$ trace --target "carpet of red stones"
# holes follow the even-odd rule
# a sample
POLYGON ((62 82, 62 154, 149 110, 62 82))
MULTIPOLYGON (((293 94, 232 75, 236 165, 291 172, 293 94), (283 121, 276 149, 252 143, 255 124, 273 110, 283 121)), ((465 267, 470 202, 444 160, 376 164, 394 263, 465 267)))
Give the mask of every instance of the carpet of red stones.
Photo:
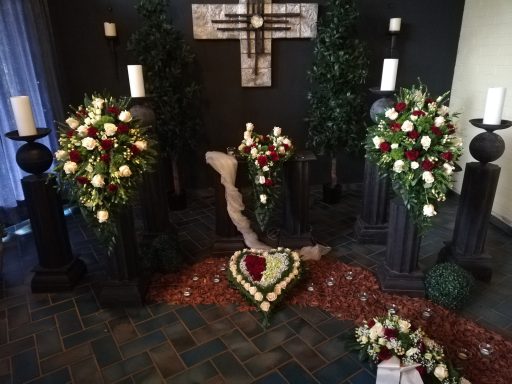
MULTIPOLYGON (((343 320, 353 320, 357 323, 375 316, 385 315, 389 305, 394 304, 398 307, 400 316, 423 328, 428 336, 445 346, 448 357, 456 367, 462 368, 465 377, 475 384, 512 384, 512 341, 480 326, 454 312, 437 305, 425 299, 383 293, 379 288, 378 282, 371 272, 361 268, 351 266, 335 261, 325 259, 317 262, 306 262, 306 276, 284 300, 288 304, 318 307, 343 320), (495 348, 491 358, 485 358, 480 355, 478 345, 482 342, 489 343, 495 348), (463 348, 467 349, 471 357, 464 361, 457 358, 457 351, 463 348), (433 314, 429 320, 423 320, 421 315, 425 307, 431 307, 433 314), (334 278, 335 284, 329 287, 325 282, 328 277, 334 278), (347 280, 345 276, 348 271, 353 271, 353 280, 347 280), (363 302, 360 298, 361 292, 366 292, 368 299, 363 302), (314 291, 307 291, 307 285, 314 282, 314 291)), ((239 303, 239 310, 250 310, 255 308, 246 304, 237 290, 229 286, 226 276, 226 272, 221 270, 228 260, 220 258, 207 258, 195 264, 185 267, 178 273, 158 276, 153 279, 148 295, 148 300, 154 302, 164 302, 176 304, 215 304, 224 305, 239 303), (191 289, 191 295, 187 297, 182 294, 187 287, 191 289), (214 283, 212 277, 216 274, 220 275, 220 282, 214 283), (194 274, 198 280, 193 281, 194 274)))

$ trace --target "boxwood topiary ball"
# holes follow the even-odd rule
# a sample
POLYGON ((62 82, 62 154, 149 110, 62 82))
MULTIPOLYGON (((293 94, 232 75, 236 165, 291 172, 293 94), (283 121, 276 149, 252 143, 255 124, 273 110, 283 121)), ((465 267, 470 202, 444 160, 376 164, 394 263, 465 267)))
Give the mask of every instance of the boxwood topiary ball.
POLYGON ((425 279, 425 285, 427 297, 436 303, 450 309, 458 309, 466 302, 469 297, 472 288, 474 284, 474 279, 471 274, 456 264, 452 263, 444 263, 433 266, 427 273, 425 279))

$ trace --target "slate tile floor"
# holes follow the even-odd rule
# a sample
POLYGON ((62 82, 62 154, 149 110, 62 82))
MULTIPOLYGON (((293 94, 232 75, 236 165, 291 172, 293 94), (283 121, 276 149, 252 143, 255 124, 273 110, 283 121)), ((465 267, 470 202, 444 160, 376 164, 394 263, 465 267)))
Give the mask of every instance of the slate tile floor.
MULTIPOLYGON (((95 295, 95 285, 105 277, 104 251, 78 215, 72 215, 67 219, 74 252, 87 263, 88 273, 72 292, 33 295, 30 291, 31 268, 37 262, 32 235, 12 235, 5 245, 3 277, 0 299, 0 383, 159 383, 163 382, 176 383, 347 383, 358 384, 375 382, 374 375, 368 366, 359 363, 356 356, 344 349, 342 337, 353 326, 351 322, 341 321, 318 309, 287 306, 274 316, 271 328, 262 330, 256 314, 236 311, 235 306, 222 307, 213 305, 181 306, 154 303, 138 308, 100 308, 95 295)), ((331 206, 321 203, 319 188, 312 188, 311 221, 317 239, 334 247, 333 254, 344 262, 363 266, 373 270, 383 259, 384 247, 358 244, 353 238, 352 226, 360 207, 360 193, 356 190, 347 190, 341 203, 331 206)), ((488 252, 493 255, 495 270, 491 284, 479 283, 471 304, 462 311, 464 315, 512 338, 512 308, 509 304, 512 296, 512 237, 491 225, 487 241, 488 252)), ((213 234, 214 216, 212 191, 196 191, 187 210, 170 214, 178 228, 182 246, 193 260, 207 254, 213 234)), ((449 239, 458 201, 452 197, 436 219, 436 224, 422 242, 421 266, 428 269, 444 241, 449 239)))

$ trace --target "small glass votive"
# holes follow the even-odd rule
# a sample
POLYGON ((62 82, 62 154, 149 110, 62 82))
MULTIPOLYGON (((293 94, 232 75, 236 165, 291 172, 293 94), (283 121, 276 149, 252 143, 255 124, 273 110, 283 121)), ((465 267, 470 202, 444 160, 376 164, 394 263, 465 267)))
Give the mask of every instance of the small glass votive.
POLYGON ((431 308, 427 307, 425 307, 422 311, 421 315, 422 319, 427 320, 428 320, 432 317, 433 313, 431 308))
POLYGON ((388 312, 391 315, 396 315, 398 313, 399 309, 397 305, 393 303, 387 306, 388 312))
POLYGON ((315 290, 314 287, 314 283, 309 283, 307 287, 307 291, 312 292, 315 290))
POLYGON ((236 152, 236 147, 230 147, 232 146, 228 147, 227 148, 226 150, 228 155, 235 156, 236 152))
POLYGON ((360 292, 359 295, 359 299, 364 302, 366 302, 367 301, 369 297, 368 293, 364 292, 360 292))
POLYGON ((219 268, 219 271, 224 272, 226 269, 226 264, 223 263, 219 268))
POLYGON ((192 278, 192 282, 193 280, 194 282, 199 280, 199 276, 196 274, 194 274, 192 278))
POLYGON ((346 280, 352 280, 354 276, 354 275, 353 271, 349 271, 344 274, 346 280))
POLYGON ((484 357, 489 357, 493 352, 493 346, 487 343, 484 342, 479 344, 479 348, 480 354, 484 357))
POLYGON ((457 357, 461 360, 465 360, 469 359, 471 354, 470 353, 466 348, 459 348, 457 351, 457 357))
POLYGON ((326 285, 330 287, 332 287, 335 283, 335 279, 332 277, 328 277, 326 280, 326 285))
POLYGON ((191 294, 191 288, 187 288, 189 287, 185 288, 184 287, 183 294, 185 297, 189 297, 191 294))
POLYGON ((220 281, 220 276, 217 274, 216 273, 213 277, 213 282, 215 283, 219 283, 220 281))

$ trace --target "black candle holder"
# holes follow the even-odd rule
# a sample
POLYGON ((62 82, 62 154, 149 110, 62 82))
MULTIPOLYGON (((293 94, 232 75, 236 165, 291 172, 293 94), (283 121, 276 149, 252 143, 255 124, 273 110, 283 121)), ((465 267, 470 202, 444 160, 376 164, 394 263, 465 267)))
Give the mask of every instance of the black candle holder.
POLYGON ((130 112, 134 118, 139 120, 143 127, 150 127, 154 133, 154 126, 156 118, 152 105, 154 97, 152 95, 148 95, 143 97, 131 97, 129 104, 129 108, 130 112))
POLYGON ((400 32, 401 31, 388 31, 388 35, 390 35, 390 44, 389 57, 392 58, 398 58, 397 42, 397 38, 400 32))
POLYGON ((38 175, 42 174, 49 169, 53 161, 53 157, 51 151, 43 144, 37 142, 35 141, 47 136, 51 130, 50 128, 36 128, 37 132, 37 135, 20 136, 17 130, 11 131, 5 134, 6 137, 15 141, 22 141, 26 142, 16 151, 16 161, 19 167, 26 172, 38 175))
POLYGON ((501 168, 490 162, 498 159, 505 151, 505 141, 498 135, 494 131, 508 128, 512 126, 512 121, 502 120, 500 124, 484 124, 482 119, 471 119, 471 124, 486 131, 475 136, 470 143, 469 147, 471 155, 479 162, 467 162, 465 171, 452 239, 440 251, 438 261, 453 261, 473 273, 475 277, 481 280, 488 281, 492 278, 492 263, 491 256, 485 252, 486 237, 501 168))
POLYGON ((368 90, 373 94, 380 97, 374 101, 370 109, 370 115, 371 119, 374 123, 378 123, 378 116, 394 105, 394 101, 391 97, 395 92, 394 90, 388 91, 390 90, 381 90, 377 87, 373 87, 368 90))

